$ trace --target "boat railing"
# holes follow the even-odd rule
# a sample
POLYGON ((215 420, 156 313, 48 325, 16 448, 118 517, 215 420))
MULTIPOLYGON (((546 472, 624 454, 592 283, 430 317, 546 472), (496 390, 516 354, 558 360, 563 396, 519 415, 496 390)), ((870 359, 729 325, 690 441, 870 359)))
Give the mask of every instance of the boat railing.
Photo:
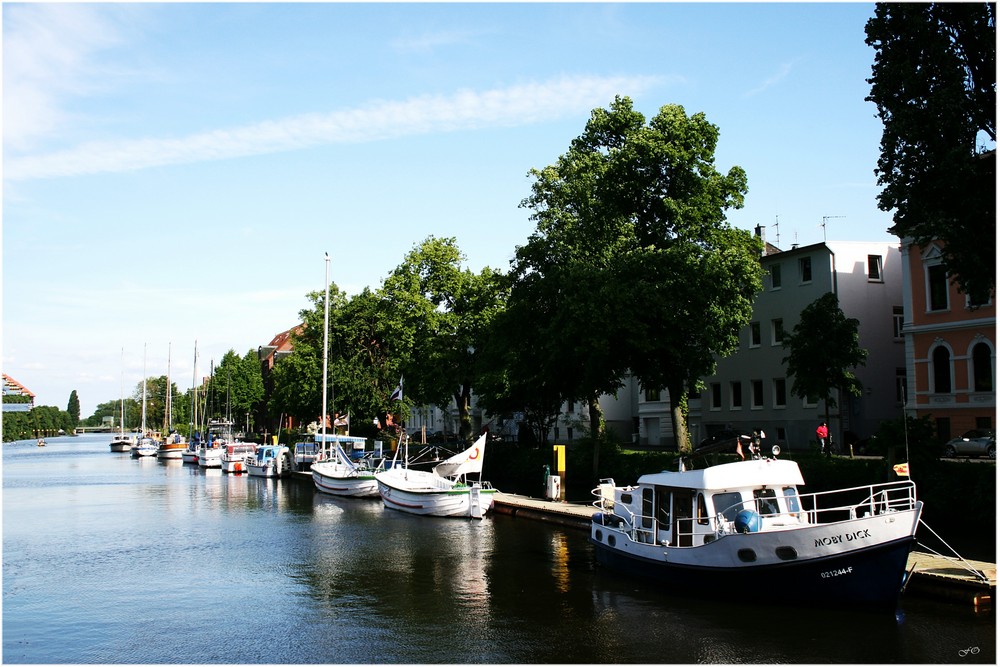
MULTIPOLYGON (((779 529, 805 525, 825 524, 894 512, 913 510, 916 506, 916 487, 912 481, 904 480, 805 494, 793 493, 743 500, 728 507, 717 509, 715 516, 673 517, 670 544, 685 546, 700 545, 727 534, 749 530, 779 529), (742 510, 749 510, 759 523, 751 529, 746 522, 741 524, 736 519, 742 510)), ((656 542, 658 532, 666 529, 654 517, 637 514, 627 504, 616 502, 613 480, 603 478, 593 492, 596 498, 592 505, 602 512, 604 525, 616 528, 627 534, 633 541, 651 544, 656 542)))

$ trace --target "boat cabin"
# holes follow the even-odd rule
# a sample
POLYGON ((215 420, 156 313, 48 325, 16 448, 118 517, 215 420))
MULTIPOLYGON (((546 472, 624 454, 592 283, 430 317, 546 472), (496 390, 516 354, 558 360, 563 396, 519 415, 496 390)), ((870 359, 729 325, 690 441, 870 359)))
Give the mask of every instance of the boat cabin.
POLYGON ((623 522, 634 527, 636 538, 640 542, 681 547, 701 546, 715 540, 721 534, 732 532, 749 532, 801 525, 808 520, 800 503, 798 485, 805 483, 795 461, 759 459, 719 465, 701 470, 653 473, 641 476, 634 487, 616 487, 604 479, 599 487, 605 510, 614 512, 606 520, 623 522))

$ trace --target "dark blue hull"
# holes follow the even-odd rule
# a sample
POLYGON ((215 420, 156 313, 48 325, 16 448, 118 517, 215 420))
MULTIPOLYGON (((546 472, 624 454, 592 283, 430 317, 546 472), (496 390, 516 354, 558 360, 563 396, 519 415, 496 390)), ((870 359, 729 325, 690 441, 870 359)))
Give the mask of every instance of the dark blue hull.
POLYGON ((598 564, 624 573, 658 581, 664 593, 733 600, 829 607, 861 607, 891 610, 896 608, 908 558, 914 539, 909 538, 841 555, 764 566, 748 566, 727 568, 695 566, 655 561, 624 553, 591 539, 598 564))

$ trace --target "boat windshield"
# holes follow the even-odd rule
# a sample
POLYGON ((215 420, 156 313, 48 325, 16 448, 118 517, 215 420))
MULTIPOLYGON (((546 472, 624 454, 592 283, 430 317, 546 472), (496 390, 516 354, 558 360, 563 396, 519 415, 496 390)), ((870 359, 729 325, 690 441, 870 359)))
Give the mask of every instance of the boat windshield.
POLYGON ((763 516, 780 514, 781 512, 776 496, 775 489, 765 488, 754 490, 754 496, 756 503, 758 513, 763 516))
POLYGON ((727 521, 734 521, 738 513, 742 508, 742 495, 738 492, 726 492, 713 494, 712 498, 713 504, 717 512, 721 512, 727 521))

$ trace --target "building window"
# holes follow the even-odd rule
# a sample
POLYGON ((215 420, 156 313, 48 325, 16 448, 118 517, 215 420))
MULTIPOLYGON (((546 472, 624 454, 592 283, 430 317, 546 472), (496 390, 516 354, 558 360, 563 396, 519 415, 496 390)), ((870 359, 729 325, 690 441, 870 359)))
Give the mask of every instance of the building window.
POLYGON ((868 278, 869 282, 883 282, 882 259, 881 255, 868 255, 868 278))
POLYGON ((762 380, 751 380, 752 388, 752 400, 751 409, 759 409, 763 407, 764 401, 764 388, 762 380))
POLYGON ((660 400, 660 391, 657 389, 645 389, 645 402, 656 402, 660 400))
POLYGON ((903 339, 904 311, 902 306, 893 306, 892 311, 893 337, 897 341, 903 339))
POLYGON ((774 406, 782 408, 786 406, 786 379, 782 377, 773 379, 773 384, 774 406))
POLYGON ((779 318, 771 320, 772 330, 772 345, 781 345, 784 339, 783 320, 784 319, 779 318))
POLYGON ((742 409, 742 383, 738 381, 730 382, 731 408, 734 409, 742 409))
POLYGON ((750 348, 761 346, 761 333, 760 322, 750 322, 750 348))
POLYGON ((896 401, 898 405, 905 405, 907 393, 906 368, 896 368, 896 401))
POLYGON ((800 278, 802 283, 808 283, 812 281, 811 257, 804 257, 799 259, 800 278))
POLYGON ((944 265, 940 264, 927 265, 926 271, 928 302, 928 311, 940 311, 948 309, 948 277, 944 265))
POLYGON ((772 289, 777 289, 781 287, 781 268, 780 264, 775 264, 770 266, 771 284, 772 289))
POLYGON ((951 393, 952 389, 951 376, 951 356, 949 350, 941 344, 933 350, 932 354, 933 388, 934 393, 951 393))
POLYGON ((973 378, 973 390, 977 392, 989 392, 993 390, 993 371, 992 356, 990 348, 985 342, 979 342, 973 347, 972 354, 973 378))
POLYGON ((721 383, 711 383, 710 387, 711 393, 711 398, 710 409, 715 410, 720 410, 722 402, 721 397, 721 383))

